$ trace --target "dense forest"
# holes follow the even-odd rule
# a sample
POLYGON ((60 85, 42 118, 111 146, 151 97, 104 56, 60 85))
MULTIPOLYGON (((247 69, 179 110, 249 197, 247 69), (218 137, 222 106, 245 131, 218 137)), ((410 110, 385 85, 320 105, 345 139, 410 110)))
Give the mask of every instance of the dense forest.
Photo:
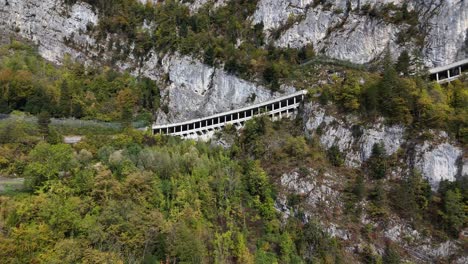
MULTIPOLYGON (((23 191, 7 190, 0 198, 0 258, 8 263, 267 263, 348 263, 347 259, 356 259, 344 250, 343 242, 329 236, 322 228, 320 212, 304 217, 306 200, 291 193, 287 201, 293 213, 287 218, 274 206, 280 188, 279 179, 283 173, 294 171, 307 175, 307 167, 319 171, 335 171, 341 175, 337 180, 345 184, 342 201, 345 205, 343 220, 351 224, 359 221, 360 215, 366 213, 376 221, 387 221, 388 216, 395 214, 405 219, 411 219, 414 226, 440 238, 456 237, 466 222, 467 182, 442 183, 438 193, 432 193, 426 180, 417 172, 399 180, 389 178, 390 169, 398 165, 398 157, 385 155, 381 145, 375 145, 371 159, 359 170, 343 168, 342 155, 337 149, 322 150, 316 141, 305 138, 295 121, 272 122, 265 117, 249 121, 241 134, 229 127, 218 136, 232 142, 232 146, 226 149, 205 142, 183 141, 173 137, 154 136, 129 129, 112 133, 100 133, 93 129, 82 142, 72 146, 48 140, 50 125, 46 122, 27 124, 14 120, 0 121, 0 160, 1 172, 26 177, 23 191)), ((406 252, 394 244, 388 243, 385 254, 379 255, 367 249, 357 257, 366 263, 400 263, 406 252)), ((370 243, 375 243, 376 235, 367 227, 356 231, 370 243)))
POLYGON ((39 56, 35 48, 17 41, 12 41, 10 45, 0 46, 0 113, 9 113, 15 110, 27 112, 34 115, 45 112, 55 117, 72 117, 84 119, 92 119, 104 121, 118 121, 129 122, 133 120, 141 120, 149 124, 153 119, 154 112, 159 108, 159 90, 154 82, 146 78, 137 78, 127 73, 120 73, 111 68, 93 67, 86 67, 80 63, 75 62, 65 58, 63 67, 58 67, 46 61, 39 56))
MULTIPOLYGON (((418 55, 401 52, 394 61, 390 50, 370 69, 345 62, 322 62, 311 44, 301 49, 278 48, 268 41, 261 24, 252 26, 250 19, 257 1, 232 1, 214 10, 208 5, 194 13, 181 1, 170 0, 144 5, 135 0, 86 0, 100 15, 99 25, 87 29, 99 42, 115 48, 111 62, 87 66, 65 57, 62 65, 54 65, 41 58, 34 47, 14 40, 0 48, 0 113, 9 115, 0 118, 0 178, 25 178, 22 188, 0 188, 0 263, 303 263, 401 263, 412 254, 401 245, 380 237, 378 228, 360 221, 365 214, 372 222, 385 225, 395 218, 408 222, 415 229, 437 241, 455 239, 467 225, 468 179, 461 178, 454 182, 442 181, 437 191, 432 191, 428 182, 417 170, 395 178, 392 172, 406 166, 401 150, 389 156, 381 144, 374 144, 371 157, 358 168, 345 167, 344 154, 336 146, 324 150, 316 138, 305 137, 301 118, 274 122, 264 116, 250 120, 240 132, 229 125, 210 142, 183 140, 132 129, 131 122, 140 120, 150 125, 158 111, 167 111, 160 97, 160 84, 150 79, 114 69, 111 63, 126 59, 130 51, 141 64, 152 49, 162 54, 190 55, 204 63, 277 91, 283 83, 309 90, 308 102, 315 102, 338 114, 355 114, 364 125, 383 118, 387 124, 404 124, 411 133, 432 129, 442 129, 465 147, 468 142, 468 81, 465 77, 445 85, 430 82, 420 68, 418 55), (285 192, 280 182, 283 175, 294 172, 304 178, 311 177, 311 171, 317 172, 318 180, 328 173, 333 175, 341 193, 336 202, 342 207, 338 213, 325 206, 322 211, 309 211, 305 196, 285 192), (323 228, 330 219, 348 227, 352 238, 346 242, 330 234, 323 228), (51 122, 51 118, 71 118, 95 121, 76 127, 51 122), (65 135, 82 135, 82 140, 76 144, 63 144, 65 135), (288 213, 281 212, 278 199, 286 194, 288 213), (123 125, 116 127, 98 125, 116 121, 123 125), (376 252, 371 245, 382 244, 383 252, 376 252), (151 30, 143 30, 142 24, 156 24, 151 30), (359 242, 364 249, 350 251, 359 242)), ((384 10, 361 9, 390 23, 402 23, 408 26, 407 35, 400 36, 403 41, 415 37, 416 15, 403 6, 388 5, 384 10)), ((299 18, 293 18, 272 34, 273 38, 299 18)), ((78 0, 66 0, 71 5, 78 0)))

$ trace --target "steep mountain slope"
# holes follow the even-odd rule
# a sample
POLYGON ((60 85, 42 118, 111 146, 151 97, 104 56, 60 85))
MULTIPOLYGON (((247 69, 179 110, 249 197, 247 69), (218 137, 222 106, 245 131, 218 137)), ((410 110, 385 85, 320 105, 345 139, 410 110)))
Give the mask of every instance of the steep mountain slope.
MULTIPOLYGON (((9 38, 19 37, 35 42, 42 57, 60 65, 68 56, 86 64, 109 65, 121 71, 127 71, 136 76, 145 76, 156 81, 161 91, 162 105, 155 117, 157 123, 175 122, 205 116, 264 101, 296 89, 313 88, 325 95, 323 87, 342 82, 352 96, 356 85, 347 85, 348 74, 340 67, 303 66, 312 53, 357 64, 377 65, 388 49, 395 59, 405 51, 409 52, 413 63, 430 67, 442 65, 467 57, 468 50, 468 4, 464 1, 449 0, 399 1, 345 1, 273 0, 239 1, 236 10, 246 18, 243 25, 235 19, 227 33, 218 25, 226 23, 223 16, 233 14, 221 8, 228 6, 231 1, 179 1, 190 10, 180 9, 181 21, 173 22, 185 25, 164 32, 156 22, 153 13, 146 14, 144 7, 132 4, 129 11, 142 16, 134 20, 100 9, 98 3, 114 3, 123 1, 0 0, 0 33, 3 42, 9 42, 9 38), (220 46, 209 50, 211 43, 202 42, 204 37, 220 46), (197 28, 211 28, 211 32, 196 32, 197 28), (196 20, 186 13, 201 14, 196 20), (206 16, 210 17, 208 25, 202 25, 206 16), (192 41, 182 42, 179 34, 192 41), (271 78, 276 73, 283 78, 271 78)), ((344 211, 359 208, 374 208, 372 198, 347 199, 349 183, 360 173, 368 173, 370 164, 375 160, 374 148, 382 143, 383 155, 393 163, 383 181, 372 180, 367 187, 374 192, 378 185, 387 184, 392 187, 407 184, 402 180, 420 171, 435 192, 443 180, 456 181, 468 175, 468 162, 465 145, 441 129, 427 130, 388 122, 380 118, 365 121, 355 112, 341 109, 328 102, 320 103, 319 92, 312 94, 299 116, 301 122, 291 125, 313 143, 298 140, 299 150, 294 148, 296 141, 286 142, 278 134, 259 143, 247 141, 268 129, 254 127, 239 139, 243 148, 268 146, 266 153, 285 158, 272 150, 286 144, 285 152, 301 161, 288 171, 282 171, 275 179, 282 188, 278 193, 276 209, 286 215, 307 221, 309 216, 316 217, 332 236, 346 242, 348 254, 362 254, 368 251, 381 255, 387 239, 407 250, 408 259, 424 262, 431 258, 464 262, 461 243, 443 238, 422 234, 408 220, 393 213, 371 211, 350 221, 344 211), (319 167, 300 155, 302 145, 316 144, 334 161, 337 168, 319 167), (304 208, 295 209, 297 199, 304 208), (387 220, 381 222, 380 215, 390 216, 387 220), (364 248, 367 243, 372 244, 372 249, 364 248), (343 204, 344 199, 352 205, 343 204), (422 255, 410 253, 415 250, 422 255)), ((431 110, 422 99, 436 97, 435 103, 449 99, 427 84, 424 88, 433 93, 417 101, 431 110)), ((358 85, 372 85, 372 79, 359 76, 358 85)), ((138 0, 150 7, 161 4, 157 1, 138 0)), ((117 160, 131 152, 123 154, 120 149, 112 153, 117 160)), ((283 160, 263 161, 273 168, 283 160)), ((454 111, 443 108, 442 114, 455 116, 454 111)), ((178 8, 177 1, 164 1, 178 8)), ((415 82, 408 84, 418 93, 415 82)), ((427 186, 422 186, 421 192, 427 192, 427 186)))
MULTIPOLYGON (((451 0, 447 1, 347 1, 308 1, 284 0, 264 1, 260 0, 251 18, 253 25, 262 23, 264 31, 277 46, 299 48, 310 43, 314 45, 315 49, 331 57, 350 61, 356 63, 367 63, 379 58, 387 46, 390 46, 396 55, 402 51, 419 52, 426 65, 431 67, 444 65, 466 57, 467 49, 468 8, 466 1, 451 0)), ((59 43, 65 40, 73 40, 84 53, 90 52, 87 46, 94 46, 94 41, 86 36, 86 25, 97 23, 97 16, 90 6, 79 2, 70 8, 64 6, 62 1, 49 0, 40 2, 28 1, 3 0, 0 4, 3 28, 14 31, 41 44, 41 51, 45 57, 57 61, 64 52, 73 53, 69 48, 64 47, 59 43)), ((195 12, 209 1, 195 1, 187 5, 195 12)), ((227 1, 215 1, 214 8, 221 6, 227 1)))
POLYGON ((313 44, 316 49, 331 57, 351 61, 357 63, 365 63, 370 62, 382 55, 388 45, 397 54, 405 49, 413 52, 420 51, 425 63, 429 67, 444 65, 466 57, 467 53, 468 7, 466 1, 453 0, 449 1, 396 1, 392 0, 376 1, 309 1, 279 0, 277 1, 260 1, 254 16, 254 23, 263 23, 265 31, 270 32, 282 28, 281 32, 276 36, 275 45, 283 47, 301 47, 309 43, 313 44))
MULTIPOLYGON (((359 63, 372 61, 380 57, 387 45, 397 52, 406 48, 419 50, 422 45, 422 55, 427 66, 446 64, 463 57, 466 50, 467 12, 466 1, 432 1, 410 2, 400 1, 359 2, 343 1, 334 2, 322 1, 258 1, 256 9, 251 17, 253 24, 263 24, 263 29, 277 46, 300 47, 312 42, 315 48, 332 57, 359 63), (398 34, 413 34, 408 30, 418 28, 418 34, 423 34, 422 41, 419 45, 413 36, 402 44, 397 42, 398 34)), ((135 74, 141 74, 156 80, 162 85, 161 93, 167 107, 166 111, 159 111, 157 122, 179 121, 225 111, 248 104, 266 100, 277 95, 269 92, 263 86, 234 76, 212 66, 204 65, 199 59, 176 54, 162 54, 152 49, 141 62, 132 51, 132 44, 127 58, 118 59, 115 65, 122 70, 130 70, 135 74)), ((88 62, 114 60, 115 48, 108 48, 113 35, 107 33, 107 41, 97 41, 92 29, 98 26, 99 16, 95 8, 80 1, 68 6, 61 0, 31 1, 2 0, 0 4, 0 21, 4 39, 14 33, 38 44, 40 54, 50 61, 60 63, 67 53, 73 58, 88 62)), ((429 146, 416 147, 422 153, 408 159, 433 180, 435 187, 440 179, 452 179, 463 172, 456 166, 463 155, 460 149, 448 149, 442 145, 441 149, 426 153, 429 146)), ((321 140, 327 148, 337 143, 342 151, 351 148, 349 137, 339 128, 336 132, 330 132, 328 136, 335 135, 338 140, 327 138, 321 140)), ((368 158, 372 143, 368 142, 363 153, 349 154, 348 164, 358 164, 368 158)), ((401 144, 403 132, 399 131, 396 140, 385 146, 395 152, 401 144)), ((373 141, 387 140, 387 134, 376 133, 373 141)), ((195 13, 205 2, 197 0, 192 9, 195 13)), ((312 119, 313 130, 322 122, 318 119, 312 119)), ((217 1, 214 9, 227 3, 217 1)), ((283 93, 295 88, 283 86, 283 93)), ((141 25, 142 29, 154 27, 150 25, 141 25)), ((317 114, 312 112, 306 119, 317 114)))
MULTIPOLYGON (((466 50, 467 14, 466 1, 432 1, 410 2, 400 1, 359 2, 344 1, 278 1, 258 1, 256 9, 251 17, 253 24, 263 24, 263 29, 277 46, 300 47, 312 42, 316 49, 332 57, 359 63, 372 61, 380 57, 388 45, 396 54, 402 49, 422 49, 422 55, 427 66, 446 64, 463 57, 466 50), (413 36, 405 43, 397 43, 398 34, 413 34, 408 30, 417 28, 423 40, 419 45, 413 36)), ((130 70, 135 74, 144 75, 158 81, 163 86, 161 90, 167 109, 158 113, 157 122, 180 121, 229 110, 249 104, 267 100, 278 95, 255 83, 243 80, 218 68, 202 64, 199 59, 176 54, 161 54, 153 49, 141 62, 132 51, 134 45, 129 47, 130 57, 119 59, 115 64, 122 70, 130 70)), ((99 15, 94 7, 80 1, 68 6, 61 0, 31 1, 2 0, 0 4, 0 21, 4 39, 14 33, 38 44, 40 54, 46 59, 58 63, 68 54, 73 58, 86 62, 114 60, 115 48, 108 49, 109 41, 115 36, 107 34, 107 41, 97 40, 92 30, 99 25, 99 15)), ((454 180, 456 175, 463 175, 462 150, 450 145, 429 146, 424 144, 412 147, 416 150, 408 159, 409 164, 422 170, 425 176, 431 179, 435 188, 441 179, 454 180)), ((383 128, 379 131, 391 131, 396 138, 389 140, 387 133, 369 131, 372 140, 361 140, 362 151, 352 152, 353 141, 350 130, 333 124, 321 140, 326 149, 338 144, 340 150, 347 152, 347 164, 358 165, 369 157, 373 143, 384 141, 389 154, 396 151, 404 142, 402 128, 383 128)), ((332 124, 331 117, 317 116, 322 112, 312 111, 304 116, 306 120, 311 120, 306 127, 310 130, 316 129, 321 123, 332 124)), ((203 4, 203 0, 190 5, 195 13, 203 4)), ((284 85, 282 93, 295 89, 284 85)), ((217 1, 214 9, 227 3, 217 1)), ((150 25, 142 25, 142 29, 154 27, 150 25)))

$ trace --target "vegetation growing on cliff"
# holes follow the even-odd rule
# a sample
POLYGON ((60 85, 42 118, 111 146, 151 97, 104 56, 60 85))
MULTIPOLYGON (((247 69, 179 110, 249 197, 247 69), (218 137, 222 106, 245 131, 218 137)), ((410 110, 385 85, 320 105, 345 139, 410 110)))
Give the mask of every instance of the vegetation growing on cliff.
POLYGON ((424 80, 421 76, 410 77, 401 77, 396 70, 388 55, 387 55, 382 76, 349 70, 340 76, 335 75, 329 84, 322 85, 315 89, 311 89, 312 94, 319 94, 318 101, 325 105, 331 101, 342 111, 348 113, 357 113, 371 121, 383 115, 390 124, 401 124, 411 127, 416 130, 431 128, 438 128, 449 132, 461 142, 465 144, 468 142, 468 83, 467 79, 456 80, 446 86, 424 80))
MULTIPOLYGON (((289 195, 290 216, 286 218, 274 207, 281 186, 278 182, 284 173, 295 171, 304 177, 316 177, 319 181, 324 173, 337 173, 335 177, 350 188, 337 203, 345 202, 349 207, 342 216, 339 212, 335 221, 356 225, 364 211, 372 220, 386 222, 389 215, 398 214, 407 219, 411 219, 417 228, 443 236, 455 236, 466 224, 467 182, 442 183, 439 193, 431 193, 426 181, 416 172, 401 180, 389 179, 388 170, 382 170, 382 163, 390 168, 395 165, 395 158, 386 156, 376 145, 367 169, 359 170, 336 167, 316 142, 304 138, 293 122, 273 123, 264 117, 248 122, 244 131, 239 135, 227 131, 223 136, 231 139, 232 147, 225 149, 201 142, 182 141, 172 137, 151 136, 130 130, 112 135, 90 134, 81 142, 72 146, 59 143, 48 143, 41 139, 40 126, 17 126, 14 133, 26 135, 29 140, 17 141, 5 136, 10 130, 0 129, 0 160, 1 172, 26 176, 26 191, 12 191, 0 197, 0 258, 9 263, 42 262, 50 263, 103 262, 119 263, 134 262, 150 263, 167 262, 202 263, 290 263, 319 262, 346 263, 350 258, 337 238, 332 238, 323 230, 319 220, 326 219, 325 215, 305 216, 307 200, 293 193, 289 195), (309 168, 320 173, 316 176, 309 176, 309 168)), ((362 229, 352 230, 371 244, 379 239, 375 230, 359 225, 362 229)), ((391 244, 383 259, 398 259, 402 251, 391 244)), ((368 248, 357 255, 360 260, 381 258, 368 248)), ((328 214, 336 214, 325 207, 328 214)))
MULTIPOLYGON (((364 213, 375 223, 386 223, 388 215, 399 216, 412 222, 416 228, 443 238, 456 237, 467 224, 466 208, 468 203, 467 182, 463 179, 453 183, 443 182, 437 193, 431 192, 427 181, 415 170, 400 179, 389 177, 401 157, 387 155, 382 145, 374 145, 371 158, 359 169, 344 168, 345 155, 336 145, 324 151, 315 140, 304 137, 299 124, 288 121, 274 123, 265 118, 250 120, 239 135, 232 126, 223 133, 233 145, 225 149, 207 143, 179 140, 175 138, 148 135, 127 128, 133 118, 151 121, 151 115, 159 106, 159 89, 152 81, 118 73, 110 69, 87 67, 65 60, 64 67, 56 67, 41 60, 32 49, 15 42, 0 50, 0 113, 21 110, 38 115, 38 124, 14 119, 0 120, 0 174, 25 177, 25 191, 12 190, 0 197, 0 260, 10 263, 165 263, 345 263, 355 260, 336 237, 331 237, 323 229, 321 221, 327 217, 305 213, 305 197, 292 193, 287 198, 288 218, 275 207, 281 186, 279 182, 284 173, 295 172, 302 177, 316 177, 320 182, 326 173, 333 173, 344 187, 343 197, 335 197, 345 213, 327 212, 343 221, 365 247, 356 254, 358 260, 368 263, 398 263, 405 250, 391 244, 379 255, 367 245, 378 241, 378 230, 360 221, 364 213), (121 121, 127 129, 92 130, 81 143, 73 145, 61 144, 61 129, 50 124, 50 116, 121 121), (310 175, 310 170, 316 171, 318 175, 310 175)), ((264 41, 261 25, 252 28, 248 20, 257 1, 234 1, 212 13, 207 7, 193 16, 185 6, 175 1, 145 6, 129 0, 95 1, 88 0, 103 16, 96 32, 103 39, 108 32, 127 38, 115 45, 123 55, 127 53, 126 43, 135 42, 135 53, 140 61, 153 48, 163 52, 177 52, 197 56, 209 65, 215 65, 244 78, 261 79, 275 91, 283 81, 297 78, 304 69, 297 66, 315 55, 312 46, 300 50, 275 48, 264 41), (143 31, 141 27, 145 19, 158 22, 154 32, 143 31)), ((465 82, 458 81, 444 87, 408 76, 408 54, 402 54, 395 70, 388 57, 382 75, 341 68, 329 83, 310 89, 321 103, 334 102, 341 111, 359 113, 371 120, 383 115, 390 123, 402 123, 417 129, 438 128, 450 131, 462 142, 467 142, 468 95, 465 82)), ((409 14, 403 13, 404 19, 410 20, 409 14)), ((73 127, 66 132, 78 133, 73 127)))
MULTIPOLYGON (((262 81, 273 90, 277 90, 283 82, 295 84, 310 79, 302 88, 300 84, 296 87, 307 89, 316 85, 316 76, 320 74, 314 61, 315 56, 313 47, 309 45, 301 49, 279 48, 270 43, 264 35, 262 24, 253 25, 250 19, 255 10, 257 1, 230 1, 225 5, 214 9, 210 3, 195 12, 190 12, 189 7, 179 1, 171 0, 160 3, 143 5, 135 0, 114 0, 111 5, 108 1, 87 1, 101 13, 100 23, 94 33, 104 38, 110 32, 125 40, 117 40, 117 47, 122 47, 131 43, 135 44, 134 54, 142 59, 152 49, 162 54, 176 52, 197 57, 207 64, 222 67, 227 71, 246 79, 262 81), (309 60, 312 65, 304 66, 300 64, 309 60), (142 24, 153 25, 143 30, 142 24)), ((344 111, 360 113, 371 120, 383 115, 391 123, 400 123, 417 129, 436 128, 451 132, 459 141, 468 142, 467 119, 468 96, 465 82, 457 81, 444 88, 425 79, 425 73, 421 69, 418 55, 403 51, 396 62, 392 61, 389 49, 381 65, 382 74, 357 71, 344 67, 338 67, 338 71, 343 75, 318 88, 322 102, 333 101, 344 111)), ((414 31, 418 24, 418 14, 414 10, 410 11, 407 5, 396 6, 392 4, 383 5, 379 10, 368 4, 361 6, 358 13, 380 18, 389 23, 406 24, 409 31, 414 31)), ((116 50, 122 54, 129 53, 120 50, 116 50)), ((410 38, 416 35, 408 32, 410 38)))
MULTIPOLYGON (((13 149, 23 158, 3 163, 3 170, 25 176, 27 192, 13 192, 0 198, 0 259, 9 263, 49 262, 75 263, 80 262, 103 263, 157 263, 161 262, 178 263, 303 263, 304 258, 341 261, 342 252, 336 240, 329 238, 317 223, 311 222, 305 225, 297 218, 284 219, 274 206, 276 188, 259 161, 249 157, 249 151, 234 147, 226 150, 206 143, 179 140, 175 138, 145 135, 140 132, 128 130, 124 133, 109 136, 96 134, 87 136, 85 140, 73 146, 58 143, 52 144, 39 140, 21 143, 5 140, 0 148, 13 149)), ((309 147, 300 137, 290 136, 285 145, 273 152, 281 156, 280 151, 287 151, 288 155, 306 155, 309 147)), ((252 123, 251 139, 255 140, 265 132, 257 133, 256 124, 252 123)), ((28 129, 28 136, 40 138, 39 128, 28 129)), ((259 120, 264 126, 271 127, 271 121, 259 120)), ((22 128, 17 128, 16 132, 21 133, 22 128)))

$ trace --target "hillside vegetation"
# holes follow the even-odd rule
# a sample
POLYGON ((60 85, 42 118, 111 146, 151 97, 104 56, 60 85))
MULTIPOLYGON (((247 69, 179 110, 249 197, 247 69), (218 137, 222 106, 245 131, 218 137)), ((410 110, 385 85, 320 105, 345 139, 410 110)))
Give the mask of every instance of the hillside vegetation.
MULTIPOLYGON (((371 65, 356 65, 317 56, 313 46, 296 49, 276 47, 265 37, 262 24, 252 25, 250 19, 258 1, 238 0, 214 9, 211 3, 191 13, 186 1, 167 0, 145 5, 135 0, 82 0, 95 8, 100 18, 99 25, 87 27, 88 34, 109 47, 110 61, 98 61, 87 66, 63 57, 63 65, 54 65, 41 58, 33 46, 13 40, 0 48, 0 224, 0 263, 351 263, 404 263, 422 259, 413 250, 423 243, 438 244, 449 240, 456 248, 449 257, 462 257, 467 241, 459 234, 467 228, 468 178, 459 177, 455 182, 442 181, 435 192, 419 171, 409 169, 408 159, 412 146, 405 146, 389 156, 381 143, 373 144, 371 157, 356 168, 345 167, 345 155, 337 145, 323 150, 318 137, 306 137, 300 112, 297 120, 272 121, 265 117, 252 118, 240 131, 230 125, 208 142, 198 142, 133 130, 131 124, 136 121, 151 124, 157 114, 169 111, 161 97, 169 80, 151 80, 130 72, 119 72, 112 66, 133 56, 135 64, 142 64, 150 52, 166 55, 185 55, 249 81, 266 86, 273 92, 286 85, 309 90, 306 103, 313 101, 339 116, 347 114, 361 126, 383 120, 385 124, 400 124, 407 128, 408 139, 431 137, 430 129, 447 131, 453 141, 465 147, 468 142, 468 81, 466 76, 445 86, 430 82, 421 67, 419 58, 404 52, 393 62, 391 51, 387 51, 382 60, 371 65), (403 240, 391 239, 386 233, 391 226, 401 227, 403 240), (283 179, 291 179, 298 189, 308 190, 305 182, 316 188, 307 193, 288 189, 283 179), (63 144, 64 135, 80 135, 81 142, 74 144, 63 144)), ((404 7, 386 6, 385 10, 361 9, 389 23, 404 23, 410 26, 401 41, 421 37, 415 32, 417 25, 416 15, 404 7)), ((293 17, 278 30, 284 30, 298 19, 293 17)), ((81 0, 66 0, 69 6, 81 0)))
POLYGON ((0 46, 0 113, 9 113, 15 110, 23 111, 36 115, 42 112, 46 112, 55 117, 74 117, 84 119, 93 119, 105 121, 118 121, 129 122, 133 120, 142 120, 150 124, 154 111, 159 108, 159 90, 154 82, 146 78, 137 78, 127 73, 119 73, 111 68, 87 67, 79 63, 73 62, 66 58, 63 67, 57 67, 41 58, 35 49, 28 45, 13 40, 10 45, 0 46))
MULTIPOLYGON (((405 249, 390 242, 383 256, 369 249, 355 255, 346 251, 344 247, 355 240, 342 242, 336 238, 332 238, 323 230, 322 223, 330 221, 346 226, 360 226, 359 219, 364 213, 377 223, 386 223, 391 215, 412 221, 415 228, 440 238, 455 237, 466 224, 467 182, 442 183, 438 193, 432 193, 427 182, 416 172, 400 180, 392 180, 389 176, 390 169, 397 165, 397 157, 386 156, 379 145, 374 146, 372 157, 360 171, 343 167, 339 150, 322 151, 316 142, 305 139, 293 121, 273 123, 266 118, 250 120, 239 136, 229 127, 221 136, 233 145, 226 149, 208 143, 180 140, 173 137, 153 136, 130 130, 112 134, 91 133, 81 142, 73 146, 51 141, 47 124, 32 125, 0 123, 0 158, 1 172, 25 177, 25 189, 18 191, 13 189, 0 196, 0 258, 8 263, 285 263, 348 263, 350 259, 373 263, 382 259, 387 263, 407 257, 405 249), (291 215, 287 217, 276 209, 279 193, 283 193, 279 178, 285 173, 296 172, 306 178, 310 169, 320 172, 317 181, 324 172, 336 175, 334 180, 343 187, 343 195, 332 205, 338 213, 327 207, 312 213, 306 209, 309 205, 306 199, 293 193, 287 193, 291 215), (7 137, 10 132, 27 137, 7 137)), ((350 231, 370 245, 382 242, 378 231, 366 226, 350 231)))

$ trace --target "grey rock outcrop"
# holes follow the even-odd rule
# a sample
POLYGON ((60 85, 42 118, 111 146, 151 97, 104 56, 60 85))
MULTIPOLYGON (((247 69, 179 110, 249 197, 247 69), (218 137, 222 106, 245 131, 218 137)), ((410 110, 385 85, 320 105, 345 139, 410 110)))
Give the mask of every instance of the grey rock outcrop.
POLYGON ((355 125, 353 121, 353 117, 349 117, 350 120, 342 120, 326 113, 325 109, 314 103, 309 103, 304 106, 304 124, 306 131, 309 135, 319 137, 320 142, 324 148, 328 149, 335 145, 346 155, 346 165, 354 167, 359 166, 371 156, 372 150, 375 143, 382 143, 386 151, 386 155, 392 155, 398 150, 403 142, 404 128, 400 126, 386 126, 381 123, 375 123, 372 127, 364 128, 355 125))
POLYGON ((442 143, 434 146, 434 142, 426 142, 424 144, 420 145, 415 148, 416 152, 416 161, 415 166, 429 181, 432 187, 436 189, 441 180, 455 181, 460 169, 458 165, 459 161, 462 157, 463 153, 461 149, 448 143, 442 143))
POLYGON ((434 15, 427 18, 429 30, 426 39, 427 44, 423 51, 426 61, 426 65, 431 66, 441 66, 457 60, 468 58, 468 2, 456 0, 440 0, 438 1, 422 1, 427 10, 435 10, 434 15))
POLYGON ((413 167, 422 173, 429 181, 435 191, 442 180, 455 181, 457 177, 462 177, 466 176, 466 159, 463 163, 463 150, 452 143, 450 141, 445 133, 438 135, 436 140, 426 141, 421 144, 405 138, 405 128, 401 126, 388 126, 383 124, 383 122, 377 122, 368 127, 357 126, 355 122, 356 118, 352 116, 346 116, 341 119, 327 113, 325 109, 317 104, 309 103, 304 106, 304 113, 303 117, 305 130, 308 135, 312 137, 317 137, 322 146, 326 149, 336 145, 345 156, 345 164, 352 167, 358 167, 370 157, 375 143, 382 143, 388 156, 397 152, 401 148, 412 148, 411 151, 405 151, 408 156, 405 161, 410 168, 413 167))
POLYGON ((98 22, 98 17, 89 5, 85 3, 79 2, 71 6, 64 5, 63 1, 55 0, 33 1, 35 0, 0 0, 0 31, 5 38, 12 32, 32 41, 38 45, 39 53, 48 60, 58 63, 63 59, 65 54, 69 54, 73 58, 80 58, 84 60, 85 54, 92 53, 91 47, 95 45, 95 40, 86 34, 88 28, 95 26, 98 22))
POLYGON ((174 56, 168 56, 162 60, 162 68, 167 74, 167 82, 169 83, 164 90, 163 98, 167 98, 165 102, 168 106, 168 115, 160 117, 157 122, 162 123, 168 121, 182 121, 227 111, 247 105, 266 101, 272 98, 280 96, 280 93, 271 93, 271 91, 259 85, 249 82, 227 73, 222 70, 205 65, 197 60, 188 57, 174 56))
MULTIPOLYGON (((388 4, 401 5, 404 1, 397 0, 367 1, 327 1, 320 5, 316 5, 310 0, 261 0, 253 17, 254 23, 263 23, 267 35, 286 24, 289 18, 293 18, 294 23, 281 33, 275 44, 280 47, 301 47, 307 44, 313 44, 317 51, 333 58, 350 61, 354 63, 367 63, 379 58, 388 45, 396 56, 403 50, 421 50, 412 43, 399 43, 398 34, 408 27, 403 24, 392 24, 359 12, 359 8, 367 4, 374 8, 382 8, 388 4)), ((445 65, 467 57, 468 5, 465 1, 447 0, 426 1, 406 1, 409 10, 414 10, 419 14, 420 26, 419 31, 423 31, 425 44, 422 49, 425 64, 429 67, 445 65)))

